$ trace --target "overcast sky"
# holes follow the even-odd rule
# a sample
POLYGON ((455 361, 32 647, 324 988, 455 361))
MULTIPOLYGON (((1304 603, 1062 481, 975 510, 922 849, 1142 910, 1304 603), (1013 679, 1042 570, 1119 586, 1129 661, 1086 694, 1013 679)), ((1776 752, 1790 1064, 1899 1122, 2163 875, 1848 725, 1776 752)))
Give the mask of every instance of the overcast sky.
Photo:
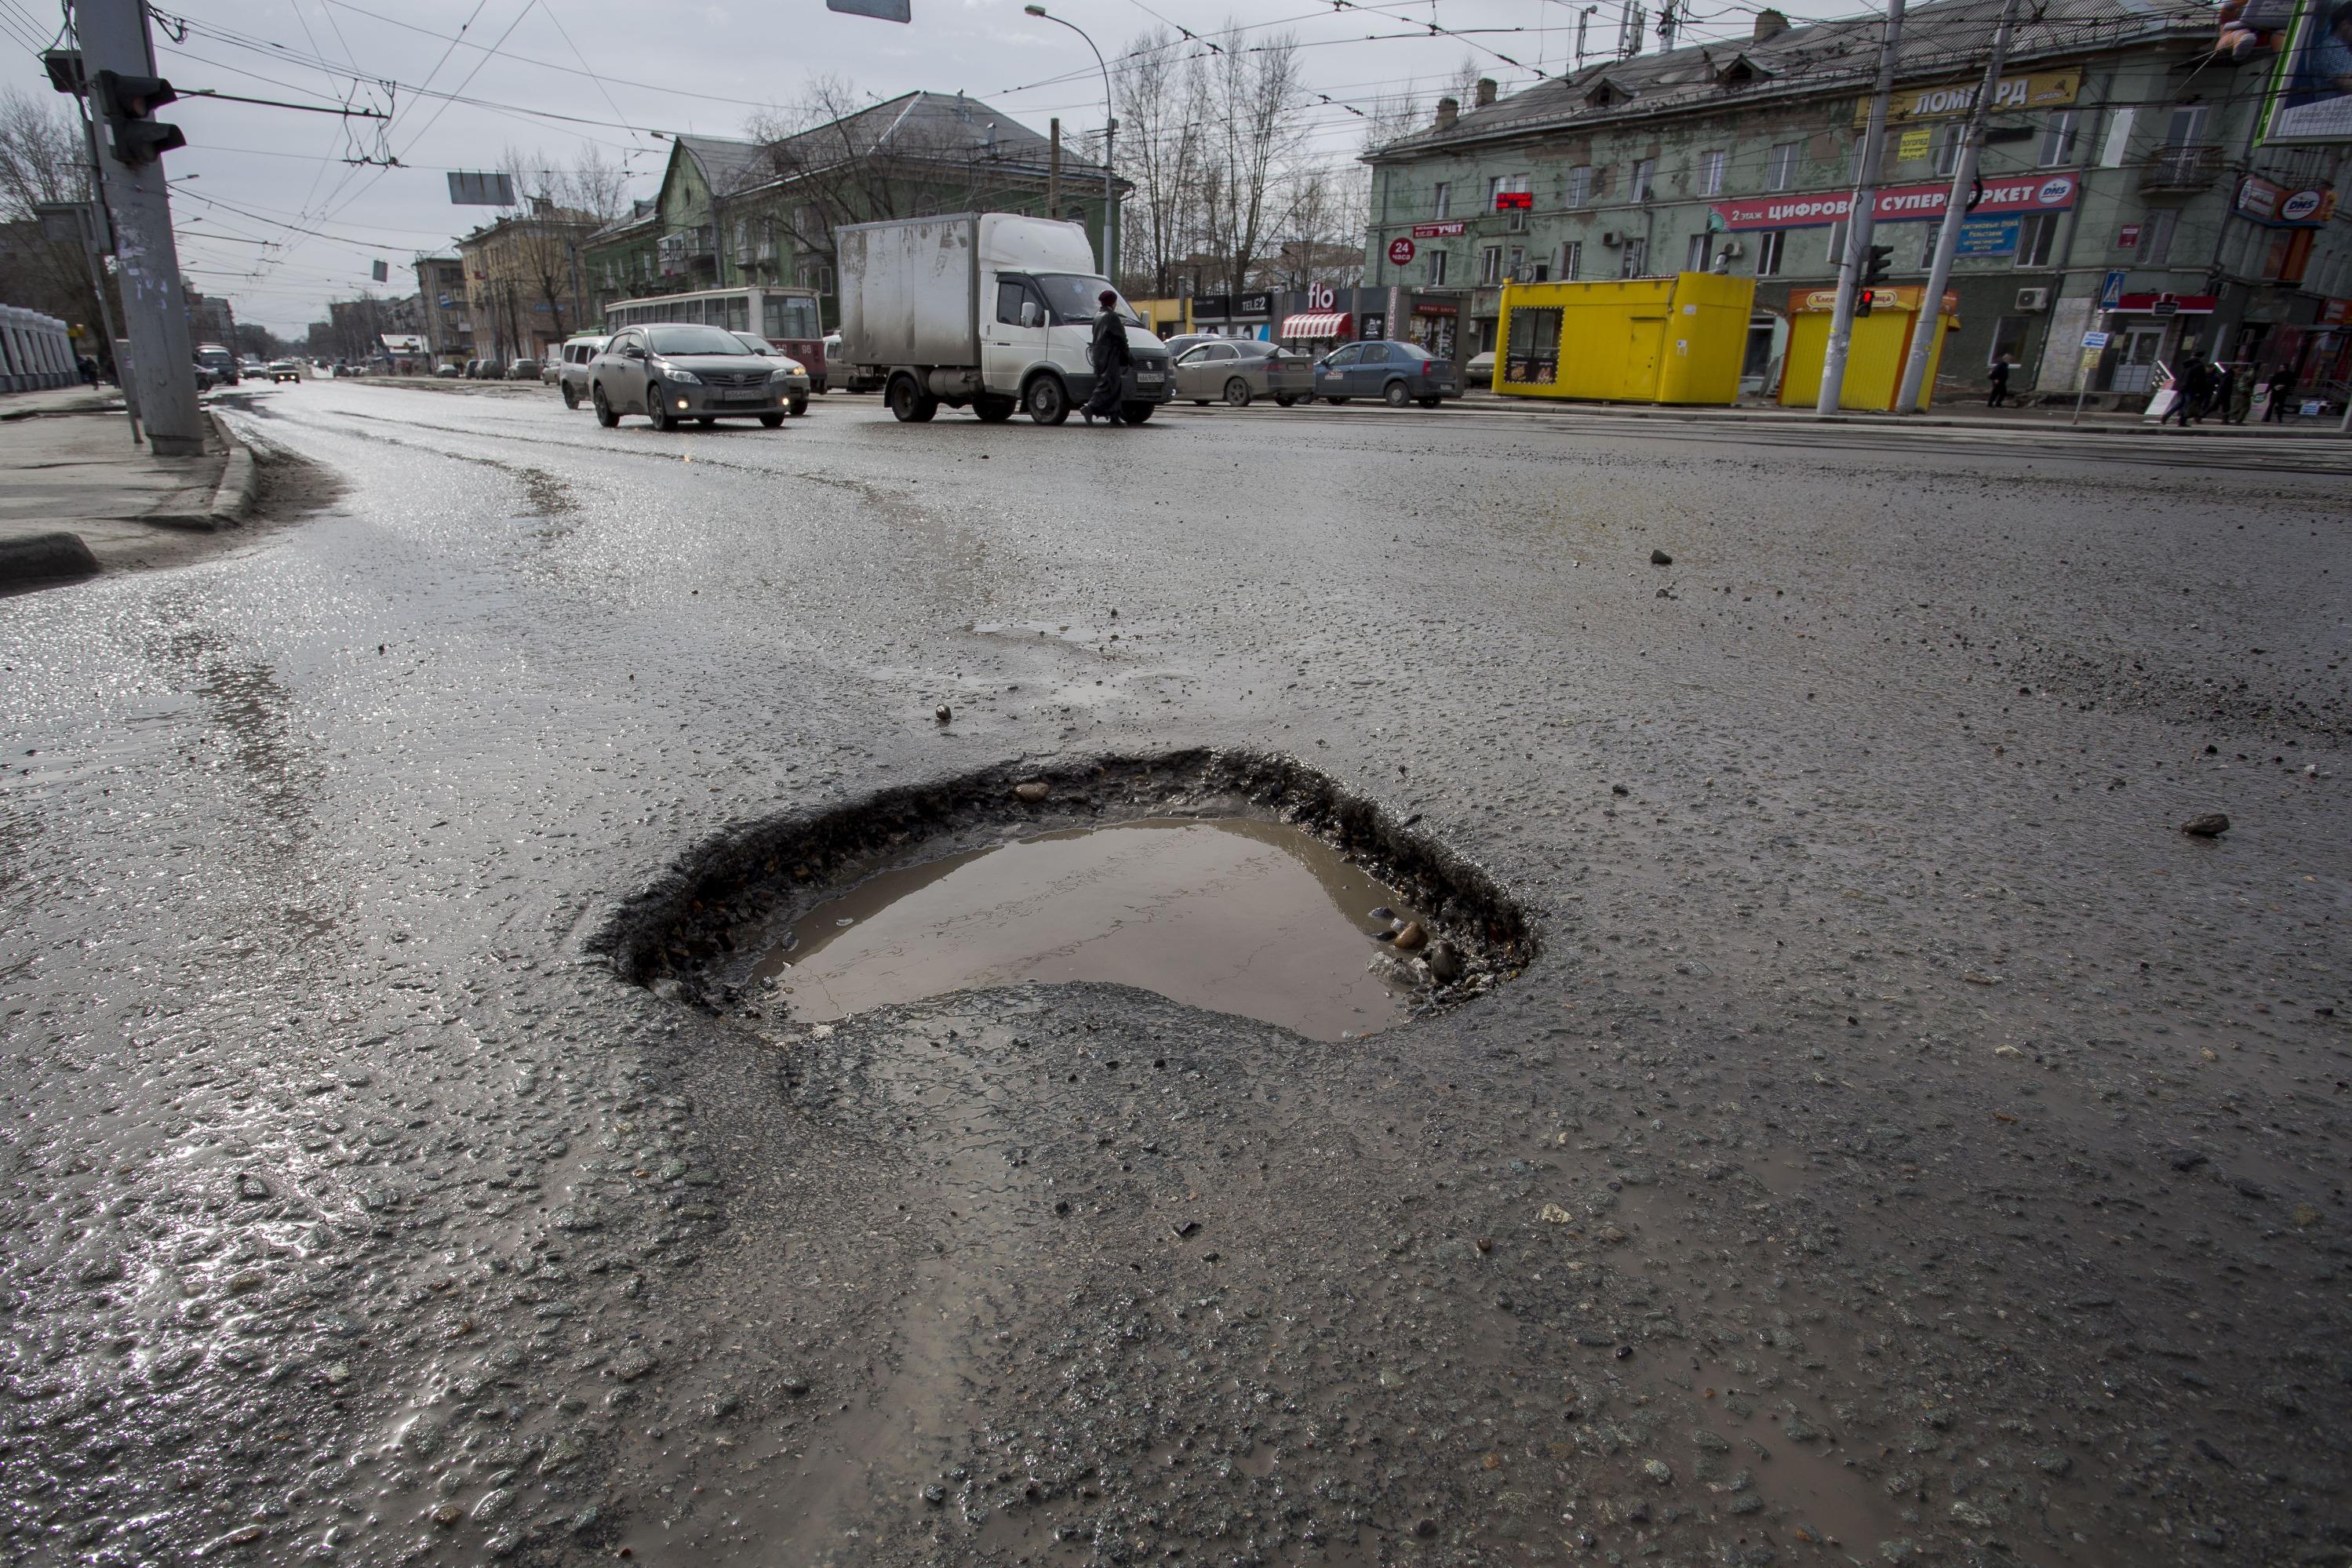
MULTIPOLYGON (((668 149, 660 131, 735 135, 760 105, 791 101, 812 73, 835 74, 877 99, 918 89, 981 96, 1039 131, 1058 113, 1067 134, 1098 135, 1104 113, 1100 77, 1084 43, 1069 30, 1024 15, 1022 0, 915 0, 911 26, 829 13, 819 0, 159 0, 158 16, 186 20, 184 38, 157 37, 163 71, 184 92, 194 87, 305 103, 392 108, 389 125, 225 102, 179 102, 168 111, 191 145, 168 155, 184 268, 200 289, 231 297, 240 317, 297 337, 325 304, 368 287, 371 260, 392 266, 391 294, 414 291, 412 263, 491 214, 449 204, 446 171, 494 167, 507 148, 541 151, 559 165, 595 142, 635 173, 633 194, 650 195, 668 149), (344 162, 388 152, 404 166, 389 169, 344 162), (420 87, 479 101, 461 103, 418 94, 420 87)), ((1113 59, 1160 19, 1243 47, 1295 32, 1312 88, 1358 109, 1417 88, 1424 106, 1468 57, 1510 89, 1534 81, 1483 49, 1555 72, 1570 63, 1580 5, 1573 0, 1382 0, 1345 10, 1326 0, 1050 0, 1113 59), (1430 21, 1465 37, 1431 37, 1430 21)), ((1316 107, 1314 144, 1342 161, 1360 146, 1364 122, 1340 107, 1316 107)), ((0 0, 0 29, 37 43, 57 26, 52 0, 0 0)), ((1703 0, 1689 40, 1747 35, 1754 5, 1703 0)), ((1619 13, 1614 4, 1592 17, 1591 48, 1613 43, 1619 13)), ((16 53, 25 86, 43 85, 29 54, 16 53)), ((1852 13, 1853 0, 1816 0, 1815 14, 1852 13)))

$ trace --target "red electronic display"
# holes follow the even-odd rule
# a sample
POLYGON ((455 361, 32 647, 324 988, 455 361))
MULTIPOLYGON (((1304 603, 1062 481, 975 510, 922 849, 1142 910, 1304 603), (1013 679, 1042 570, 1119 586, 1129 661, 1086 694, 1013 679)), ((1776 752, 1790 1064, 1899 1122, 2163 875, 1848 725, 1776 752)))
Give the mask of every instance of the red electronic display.
POLYGON ((1515 192, 1506 191, 1497 193, 1495 199, 1496 211, 1532 210, 1532 192, 1515 192))

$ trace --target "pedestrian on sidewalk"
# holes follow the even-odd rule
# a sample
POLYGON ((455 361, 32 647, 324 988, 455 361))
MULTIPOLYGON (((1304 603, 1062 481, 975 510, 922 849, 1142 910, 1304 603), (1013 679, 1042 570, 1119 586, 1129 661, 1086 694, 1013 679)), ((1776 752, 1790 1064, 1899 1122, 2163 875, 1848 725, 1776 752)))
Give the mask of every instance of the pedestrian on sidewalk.
POLYGON ((2193 351, 2185 351, 2182 355, 2172 383, 2175 401, 2159 421, 2159 424, 2177 420, 2184 430, 2195 422, 2206 387, 2206 371, 2193 351))
POLYGON ((2248 421, 2253 396, 2254 378, 2252 364, 2242 363, 2230 368, 2228 374, 2226 410, 2223 416, 2225 423, 2242 426, 2248 421))
POLYGON ((1114 427, 1128 424, 1121 409, 1127 371, 1133 358, 1118 308, 1117 292, 1107 288, 1099 295, 1100 310, 1094 323, 1089 356, 1096 378, 1095 388, 1081 414, 1089 425, 1099 413, 1114 427))
POLYGON ((99 363, 94 357, 87 354, 77 355, 77 371, 86 386, 94 389, 100 385, 99 363))
POLYGON ((2294 372, 2289 365, 2282 364, 2272 372, 2266 382, 2269 397, 2263 423, 2284 423, 2284 410, 2292 400, 2294 384, 2294 372))
POLYGON ((2009 384, 2011 367, 2008 356, 2004 353, 1998 357, 1990 371, 1990 391, 1986 406, 1995 408, 2006 405, 2009 395, 2009 384))

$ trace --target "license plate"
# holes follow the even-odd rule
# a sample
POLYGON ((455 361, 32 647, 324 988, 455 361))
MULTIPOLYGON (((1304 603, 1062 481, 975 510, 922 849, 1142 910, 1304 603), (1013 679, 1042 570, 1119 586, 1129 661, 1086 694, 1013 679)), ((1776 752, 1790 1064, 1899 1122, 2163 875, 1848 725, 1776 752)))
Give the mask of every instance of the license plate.
POLYGON ((1156 386, 1161 383, 1163 377, 1159 372, 1142 372, 1138 375, 1139 385, 1149 386, 1156 386))
POLYGON ((733 404, 749 404, 764 402, 770 401, 768 394, 761 392, 730 392, 721 394, 718 400, 722 402, 733 404))

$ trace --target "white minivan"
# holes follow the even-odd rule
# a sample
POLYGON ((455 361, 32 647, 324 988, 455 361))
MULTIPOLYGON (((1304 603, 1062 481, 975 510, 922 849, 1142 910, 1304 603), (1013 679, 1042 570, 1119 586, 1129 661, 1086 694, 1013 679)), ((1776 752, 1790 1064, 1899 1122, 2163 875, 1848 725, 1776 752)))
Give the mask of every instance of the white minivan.
POLYGON ((608 334, 578 334, 561 345, 560 355, 553 366, 566 408, 578 409, 589 395, 589 365, 611 340, 608 334))

